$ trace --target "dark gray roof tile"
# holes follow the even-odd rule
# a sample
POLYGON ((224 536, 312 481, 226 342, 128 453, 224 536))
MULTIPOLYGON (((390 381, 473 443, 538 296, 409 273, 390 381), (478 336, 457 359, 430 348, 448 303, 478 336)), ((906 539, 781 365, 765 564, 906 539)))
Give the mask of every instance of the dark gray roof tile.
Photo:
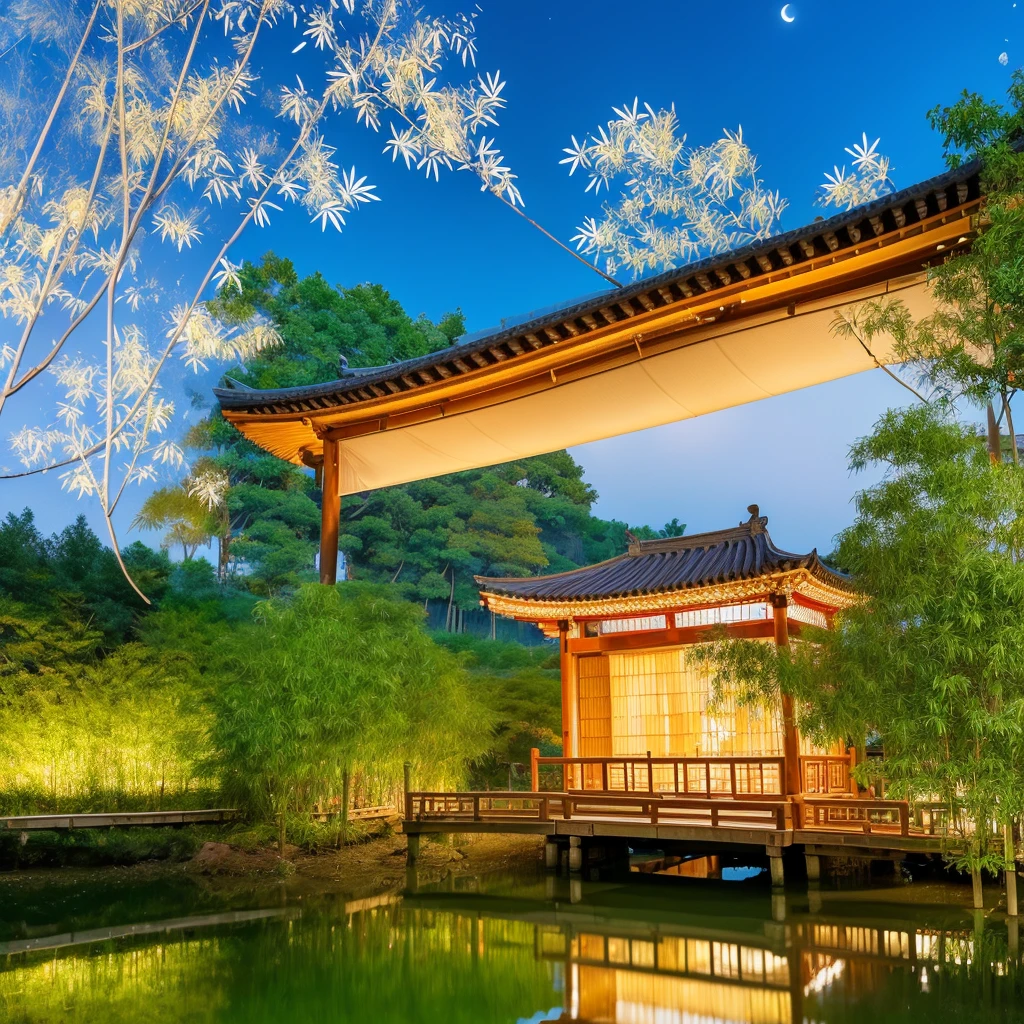
POLYGON ((815 550, 803 555, 784 551, 776 546, 767 531, 767 517, 760 516, 758 506, 750 506, 751 519, 732 528, 688 536, 645 541, 632 541, 627 553, 598 564, 552 575, 524 578, 494 578, 478 576, 474 580, 482 591, 503 596, 540 601, 588 601, 636 596, 707 587, 734 581, 754 579, 763 575, 806 568, 825 582, 848 590, 849 578, 823 564, 815 550))

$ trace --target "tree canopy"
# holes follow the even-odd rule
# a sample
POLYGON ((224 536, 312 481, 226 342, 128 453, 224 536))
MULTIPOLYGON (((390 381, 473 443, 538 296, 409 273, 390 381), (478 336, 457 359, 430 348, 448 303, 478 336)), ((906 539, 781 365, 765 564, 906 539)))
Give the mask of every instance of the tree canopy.
MULTIPOLYGON (((479 596, 470 579, 474 573, 515 576, 568 569, 620 553, 626 547, 626 524, 601 520, 590 513, 598 494, 584 481, 582 468, 563 450, 538 457, 349 497, 343 503, 340 546, 345 553, 349 576, 378 583, 394 583, 400 595, 419 601, 444 598, 463 608, 476 608, 479 596)), ((434 325, 425 315, 411 318, 380 284, 332 288, 319 273, 300 280, 290 260, 267 253, 258 264, 244 264, 237 284, 223 288, 218 313, 244 321, 259 313, 277 324, 282 342, 229 373, 250 387, 268 388, 320 382, 338 377, 342 360, 353 366, 384 364, 442 349, 453 343, 466 327, 460 311, 449 312, 434 325)), ((311 473, 262 452, 214 412, 190 431, 185 444, 198 455, 185 490, 220 501, 221 572, 244 565, 250 585, 259 593, 277 593, 311 578, 319 537, 319 495, 311 473)), ((684 527, 674 519, 664 530, 681 531, 684 527)))
POLYGON ((1024 596, 1024 477, 1013 465, 992 464, 977 433, 953 420, 946 410, 928 405, 884 414, 872 434, 853 445, 850 467, 884 466, 885 479, 857 495, 857 520, 839 535, 836 556, 865 600, 839 616, 835 630, 809 630, 811 642, 795 644, 790 651, 752 642, 720 642, 704 655, 717 663, 720 682, 738 684, 749 701, 788 692, 798 700, 802 728, 817 737, 859 742, 868 734, 878 737, 885 756, 858 767, 863 782, 885 778, 888 796, 939 800, 951 809, 952 825, 970 840, 964 864, 1003 866, 1002 839, 993 851, 985 825, 973 830, 969 821, 1011 823, 1024 809, 1024 634, 1019 625, 1024 596))

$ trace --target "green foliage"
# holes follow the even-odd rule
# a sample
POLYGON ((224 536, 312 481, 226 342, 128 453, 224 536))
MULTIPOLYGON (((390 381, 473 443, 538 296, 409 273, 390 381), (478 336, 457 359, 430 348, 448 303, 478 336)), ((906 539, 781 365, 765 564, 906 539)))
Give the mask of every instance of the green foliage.
POLYGON ((22 605, 0 600, 0 801, 6 814, 71 810, 119 810, 200 803, 210 798, 211 783, 197 767, 206 752, 207 714, 197 701, 186 657, 158 656, 138 643, 127 644, 101 658, 97 656, 102 635, 75 622, 53 621, 33 616, 22 605))
MULTIPOLYGON (((10 512, 0 524, 0 594, 69 618, 88 621, 102 632, 107 643, 118 643, 129 635, 138 616, 145 607, 123 576, 113 553, 101 543, 81 515, 70 527, 48 539, 39 534, 31 510, 25 509, 20 516, 10 512)), ((171 568, 167 557, 136 542, 124 550, 122 555, 134 578, 148 595, 158 600, 166 595, 171 568)))
POLYGON ((185 561, 192 559, 198 547, 208 545, 217 530, 216 516, 201 498, 189 492, 184 485, 154 490, 146 499, 131 524, 132 528, 166 531, 162 545, 165 549, 180 545, 185 561))
POLYGON ((110 865, 129 865, 150 860, 185 860, 193 856, 208 838, 220 838, 218 833, 192 828, 148 828, 81 829, 31 832, 23 845, 18 832, 0 832, 0 869, 54 867, 92 867, 110 865))
POLYGON ((469 691, 465 674, 453 656, 432 642, 422 627, 422 614, 416 607, 390 598, 379 588, 349 583, 332 589, 314 585, 300 588, 289 602, 273 601, 260 605, 254 625, 233 631, 224 656, 228 682, 211 696, 216 721, 212 732, 227 793, 261 816, 306 811, 341 794, 344 771, 375 780, 379 791, 390 795, 400 777, 403 760, 415 761, 422 785, 438 785, 458 779, 466 758, 476 753, 487 738, 487 715, 469 691))
MULTIPOLYGON (((590 514, 597 495, 583 479, 582 470, 565 451, 345 499, 340 544, 353 577, 379 583, 396 582, 400 594, 412 600, 449 599, 463 609, 476 608, 479 596, 471 581, 473 573, 520 576, 567 569, 620 554, 626 547, 625 524, 601 521, 590 514)), ((225 313, 242 319, 256 311, 275 320, 283 343, 229 374, 251 387, 266 388, 318 383, 336 378, 345 365, 379 365, 443 349, 465 331, 461 312, 446 314, 435 327, 423 315, 413 321, 379 284, 334 289, 318 274, 300 281, 289 261, 268 253, 258 265, 247 263, 241 272, 242 288, 229 287, 220 300, 225 313)), ((223 571, 231 558, 243 561, 252 572, 243 581, 259 594, 278 594, 312 578, 319 535, 319 496, 310 473, 265 454, 215 414, 191 430, 186 443, 198 456, 193 473, 219 473, 228 483, 225 514, 220 525, 223 571)), ((675 520, 665 528, 683 529, 675 520)))
POLYGON ((473 694, 489 711, 493 726, 487 749, 478 755, 470 764, 470 782, 473 788, 508 788, 511 775, 513 788, 529 788, 530 749, 537 746, 546 757, 561 754, 561 682, 559 656, 556 645, 529 647, 515 643, 489 640, 464 634, 434 633, 436 642, 459 654, 469 672, 473 694))
POLYGON ((435 642, 455 653, 462 655, 464 665, 471 670, 489 672, 506 672, 530 668, 559 669, 559 656, 556 644, 536 646, 528 646, 514 642, 491 640, 464 633, 460 634, 437 632, 431 635, 435 642))
MULTIPOLYGON (((934 128, 942 133, 947 161, 953 168, 967 159, 979 159, 985 200, 978 233, 968 246, 955 247, 942 263, 929 269, 929 286, 938 306, 933 313, 916 321, 901 300, 878 299, 836 319, 837 332, 867 342, 890 334, 898 361, 915 366, 921 378, 942 400, 965 398, 980 406, 993 403, 990 445, 994 459, 1003 459, 1003 446, 995 436, 1003 420, 1011 438, 1015 436, 1011 403, 1024 376, 1024 152, 1020 144, 1024 127, 1024 71, 1014 71, 1006 105, 987 101, 967 91, 950 107, 937 107, 928 114, 934 128)), ((1008 445, 1010 460, 1020 462, 1016 444, 1008 445)))
POLYGON ((838 556, 867 600, 841 615, 836 631, 811 630, 814 643, 794 646, 791 657, 767 644, 722 642, 706 655, 720 664, 719 681, 740 683, 749 701, 787 691, 799 699, 802 728, 820 737, 861 740, 873 732, 880 737, 885 757, 873 767, 859 766, 865 783, 872 772, 887 779, 890 796, 936 798, 955 810, 954 824, 970 842, 960 864, 998 869, 1003 865, 1002 839, 992 845, 985 827, 972 831, 967 821, 1009 823, 1024 811, 1024 636, 1019 614, 1024 601, 1024 480, 1014 466, 991 464, 979 438, 934 407, 923 406, 884 415, 872 434, 852 447, 851 467, 856 470, 879 464, 888 470, 882 482, 858 495, 856 523, 839 535, 838 556))

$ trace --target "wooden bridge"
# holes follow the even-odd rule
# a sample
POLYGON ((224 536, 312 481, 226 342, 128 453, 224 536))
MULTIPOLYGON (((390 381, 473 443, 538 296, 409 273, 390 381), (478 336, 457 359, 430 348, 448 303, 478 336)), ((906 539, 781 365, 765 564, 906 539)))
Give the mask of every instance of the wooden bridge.
POLYGON ((569 844, 570 869, 582 869, 583 853, 573 854, 586 840, 642 840, 682 845, 696 853, 759 851, 769 858, 774 884, 783 884, 782 855, 788 849, 805 854, 809 879, 820 876, 820 857, 841 856, 900 861, 908 854, 937 854, 943 851, 944 836, 936 834, 937 815, 899 800, 865 798, 850 791, 848 763, 843 757, 801 757, 801 777, 822 780, 821 792, 784 794, 785 757, 667 758, 541 758, 534 752, 531 763, 531 791, 494 792, 407 792, 403 829, 409 837, 409 861, 414 864, 422 834, 480 832, 546 835, 551 845, 569 844), (539 788, 542 771, 559 768, 563 784, 553 791, 539 788))

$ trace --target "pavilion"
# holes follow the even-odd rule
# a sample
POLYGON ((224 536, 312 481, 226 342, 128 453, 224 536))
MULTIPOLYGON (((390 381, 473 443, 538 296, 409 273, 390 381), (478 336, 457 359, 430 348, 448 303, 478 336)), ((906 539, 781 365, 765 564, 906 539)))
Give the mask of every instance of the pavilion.
POLYGON ((849 754, 842 744, 820 749, 799 735, 788 698, 767 707, 738 704, 734 693, 714 694, 713 668, 688 657, 695 647, 719 636, 760 640, 786 647, 807 625, 830 629, 834 614, 858 601, 846 578, 824 564, 815 551, 802 555, 781 551, 767 532, 767 518, 752 504, 749 519, 732 528, 681 537, 631 542, 627 553, 598 564, 548 576, 525 578, 476 578, 484 605, 494 612, 532 622, 559 639, 562 682, 563 750, 556 762, 567 766, 568 789, 625 790, 746 797, 850 792, 849 754))
MULTIPOLYGON (((854 338, 837 338, 830 328, 837 311, 885 295, 899 296, 916 316, 930 310, 926 268, 968 245, 978 230, 982 197, 978 164, 970 164, 835 217, 583 300, 429 355, 382 367, 343 370, 338 380, 294 388, 255 390, 231 381, 216 391, 223 415, 253 442, 285 460, 314 468, 322 477, 321 581, 333 583, 336 575, 340 496, 512 460, 696 416, 868 370, 892 359, 891 344, 877 338, 870 351, 854 338)), ((779 453, 795 439, 779 437, 779 453)))

